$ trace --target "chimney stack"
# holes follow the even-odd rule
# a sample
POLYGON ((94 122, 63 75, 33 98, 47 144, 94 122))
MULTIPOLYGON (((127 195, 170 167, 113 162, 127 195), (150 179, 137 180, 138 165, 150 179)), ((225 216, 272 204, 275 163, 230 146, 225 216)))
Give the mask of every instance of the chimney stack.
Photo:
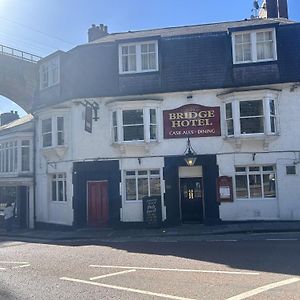
POLYGON ((97 26, 94 24, 89 28, 88 33, 88 42, 92 42, 105 36, 108 35, 108 27, 103 24, 101 24, 98 26, 97 26))
POLYGON ((264 0, 262 4, 261 8, 259 12, 259 17, 262 18, 284 18, 288 19, 288 5, 287 0, 264 0))
POLYGON ((19 116, 17 111, 10 111, 12 112, 2 113, 0 116, 0 122, 1 126, 5 125, 14 121, 20 118, 19 117, 19 116))

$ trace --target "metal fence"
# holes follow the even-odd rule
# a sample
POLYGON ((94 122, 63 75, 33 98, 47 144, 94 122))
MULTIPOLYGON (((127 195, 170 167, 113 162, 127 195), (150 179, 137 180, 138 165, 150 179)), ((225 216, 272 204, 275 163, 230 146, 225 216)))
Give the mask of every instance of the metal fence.
POLYGON ((42 58, 38 56, 33 54, 16 49, 0 44, 0 54, 11 56, 16 58, 20 59, 34 63, 38 62, 38 61, 42 58))

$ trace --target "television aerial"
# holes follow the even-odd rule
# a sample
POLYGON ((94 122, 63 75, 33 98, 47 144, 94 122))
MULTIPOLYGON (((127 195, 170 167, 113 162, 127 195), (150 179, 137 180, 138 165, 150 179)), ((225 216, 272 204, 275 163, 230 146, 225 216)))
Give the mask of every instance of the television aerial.
POLYGON ((259 2, 258 0, 254 0, 253 3, 253 7, 251 11, 252 12, 251 19, 253 19, 258 18, 259 10, 260 7, 259 2))

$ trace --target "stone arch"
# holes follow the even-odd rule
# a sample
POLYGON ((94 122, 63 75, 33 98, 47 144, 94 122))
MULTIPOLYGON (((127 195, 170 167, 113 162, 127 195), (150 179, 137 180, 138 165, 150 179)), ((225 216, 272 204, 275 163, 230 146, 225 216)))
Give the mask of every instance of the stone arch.
POLYGON ((34 62, 20 58, 15 56, 4 54, 0 52, 0 95, 10 99, 22 108, 27 112, 30 112, 32 105, 37 84, 37 64, 34 62))

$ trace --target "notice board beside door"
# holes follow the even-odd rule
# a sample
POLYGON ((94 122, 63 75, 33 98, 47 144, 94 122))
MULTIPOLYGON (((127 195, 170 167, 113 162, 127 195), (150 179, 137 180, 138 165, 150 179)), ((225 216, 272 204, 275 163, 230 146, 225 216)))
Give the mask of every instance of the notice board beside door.
POLYGON ((144 197, 143 200, 143 217, 144 223, 147 228, 158 228, 162 226, 162 210, 161 197, 157 196, 151 196, 149 197, 144 197))

